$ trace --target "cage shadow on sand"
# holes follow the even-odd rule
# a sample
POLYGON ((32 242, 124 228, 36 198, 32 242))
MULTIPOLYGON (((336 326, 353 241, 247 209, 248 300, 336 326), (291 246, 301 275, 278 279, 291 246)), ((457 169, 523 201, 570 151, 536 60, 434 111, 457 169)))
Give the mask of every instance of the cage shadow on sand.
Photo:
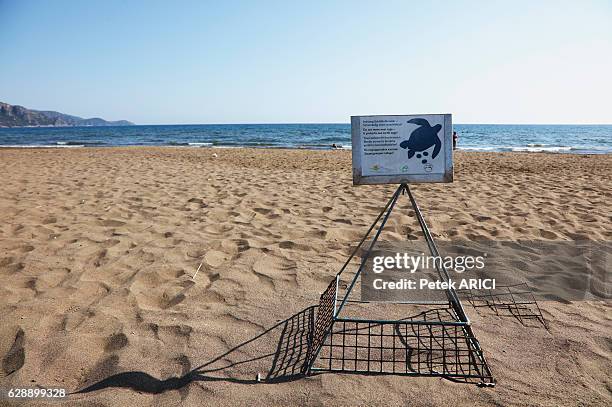
POLYGON ((128 388, 142 393, 159 394, 169 390, 180 390, 192 382, 221 381, 250 385, 279 383, 302 379, 308 375, 319 375, 327 373, 339 373, 432 375, 445 377, 453 381, 466 381, 458 378, 456 373, 473 376, 481 369, 469 346, 469 340, 461 330, 438 324, 449 318, 448 309, 432 309, 407 318, 405 324, 365 323, 342 321, 337 321, 325 342, 321 346, 318 361, 332 368, 308 373, 310 359, 314 353, 313 344, 318 306, 310 306, 278 324, 181 376, 160 379, 141 371, 129 371, 110 375, 72 394, 82 394, 112 388, 128 388), (411 325, 410 320, 430 320, 430 325, 411 325))
POLYGON ((311 306, 278 323, 274 326, 225 352, 181 376, 164 379, 158 379, 147 373, 139 371, 129 371, 111 375, 73 393, 78 394, 87 393, 108 388, 127 388, 144 393, 157 394, 170 390, 178 390, 192 382, 205 381, 224 381, 243 384, 275 383, 295 380, 304 377, 304 366, 309 349, 316 306, 311 306))
POLYGON ((480 290, 478 293, 471 290, 458 290, 459 295, 467 300, 472 307, 478 310, 485 310, 498 316, 503 317, 511 317, 515 319, 524 326, 529 327, 542 326, 548 330, 548 325, 543 315, 536 299, 531 289, 527 283, 520 283, 511 285, 500 285, 495 289, 480 290))

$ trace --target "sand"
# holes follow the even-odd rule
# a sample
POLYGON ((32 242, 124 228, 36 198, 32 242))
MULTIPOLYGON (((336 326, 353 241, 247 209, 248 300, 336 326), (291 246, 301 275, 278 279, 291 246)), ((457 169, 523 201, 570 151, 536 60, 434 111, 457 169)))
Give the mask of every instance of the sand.
MULTIPOLYGON (((327 151, 180 148, 0 149, 0 357, 0 387, 62 387, 74 393, 61 403, 67 405, 323 405, 612 405, 612 315, 609 301, 543 301, 539 304, 550 328, 521 325, 517 320, 466 308, 498 384, 493 389, 436 378, 326 374, 274 383, 256 382, 256 374, 270 368, 284 324, 257 338, 278 323, 318 303, 319 296, 393 191, 393 186, 351 187, 350 151, 327 151)), ((414 192, 437 240, 612 240, 612 156, 460 152, 456 155, 455 184, 414 185, 414 192)), ((398 241, 416 227, 405 199, 389 222, 384 238, 398 241)))

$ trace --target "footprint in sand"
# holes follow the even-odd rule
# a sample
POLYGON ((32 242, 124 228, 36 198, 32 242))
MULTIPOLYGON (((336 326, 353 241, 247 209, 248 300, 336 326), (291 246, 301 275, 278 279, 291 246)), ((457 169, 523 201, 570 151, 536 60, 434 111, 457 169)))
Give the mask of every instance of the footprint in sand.
POLYGON ((295 243, 291 241, 284 241, 279 243, 279 247, 283 249, 291 249, 295 247, 295 243))
POLYGON ((185 346, 189 342, 190 336, 193 330, 192 326, 186 325, 161 325, 157 327, 157 335, 159 339, 169 346, 185 346))
POLYGON ((101 221, 101 226, 113 227, 117 227, 125 225, 125 222, 117 220, 110 219, 101 221))
POLYGON ((338 218, 337 219, 333 219, 334 222, 348 224, 348 225, 352 225, 352 221, 348 219, 338 218))
POLYGON ((57 219, 58 218, 50 216, 52 217, 47 217, 43 219, 41 223, 44 224, 52 224, 57 222, 57 219))
POLYGON ((279 279, 290 282, 297 286, 296 275, 296 262, 287 259, 269 255, 266 255, 255 262, 252 267, 253 272, 259 277, 264 279, 266 281, 273 283, 279 279))
POLYGON ((192 198, 187 201, 187 202, 191 204, 195 204, 198 207, 202 208, 206 208, 208 205, 202 199, 198 198, 192 198))
POLYGON ((117 333, 110 336, 106 341, 104 348, 105 352, 111 352, 116 351, 123 348, 128 345, 128 338, 122 331, 121 333, 117 333))
POLYGON ((282 249, 292 249, 304 251, 309 251, 313 248, 307 245, 296 243, 292 241, 283 241, 279 243, 279 247, 282 249))
POLYGON ((100 267, 107 263, 108 260, 107 255, 107 249, 101 249, 96 252, 92 257, 91 261, 94 267, 100 267))
POLYGON ((168 290, 163 293, 163 302, 160 307, 164 309, 170 308, 182 302, 186 298, 185 295, 181 292, 175 294, 173 291, 180 288, 174 287, 168 290))
POLYGON ((191 249, 193 250, 188 250, 186 253, 187 256, 193 258, 201 258, 206 252, 202 249, 191 249))
POLYGON ((225 234, 233 229, 233 225, 218 224, 215 224, 204 227, 204 231, 208 233, 217 235, 218 234, 225 234))
POLYGON ((0 267, 6 266, 13 263, 15 259, 14 257, 8 256, 10 257, 6 257, 0 258, 0 267))
POLYGON ((539 229, 539 233, 542 238, 549 239, 557 239, 558 237, 558 235, 554 232, 543 229, 539 229))
POLYGON ((25 359, 25 350, 24 346, 25 340, 25 333, 21 327, 17 326, 11 327, 3 327, 3 331, 0 335, 0 358, 2 361, 2 372, 3 376, 7 376, 17 371, 24 365, 25 359))
POLYGON ((270 213, 272 210, 273 209, 265 208, 261 208, 257 207, 252 209, 254 210, 254 211, 260 214, 266 215, 270 213))
POLYGON ((209 266, 214 268, 220 266, 228 260, 231 256, 226 253, 219 251, 213 250, 209 250, 204 256, 204 263, 209 266))
POLYGON ((108 239, 100 243, 100 245, 104 248, 109 248, 114 246, 120 243, 120 241, 116 239, 108 239))
POLYGON ((13 273, 17 273, 21 271, 25 268, 25 264, 21 262, 16 262, 18 263, 10 263, 3 266, 6 271, 10 274, 13 273))
POLYGON ((244 239, 235 239, 234 241, 236 244, 239 252, 243 252, 251 248, 251 247, 248 240, 244 239))

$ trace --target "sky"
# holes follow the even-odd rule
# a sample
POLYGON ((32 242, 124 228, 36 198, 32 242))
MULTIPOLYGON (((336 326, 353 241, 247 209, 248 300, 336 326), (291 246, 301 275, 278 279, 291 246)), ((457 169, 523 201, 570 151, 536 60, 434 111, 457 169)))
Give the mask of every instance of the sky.
POLYGON ((0 0, 0 101, 40 110, 55 110, 84 117, 102 117, 108 120, 126 119, 141 124, 236 123, 349 123, 351 115, 451 113, 455 123, 612 124, 612 1, 256 1, 34 1, 0 0))

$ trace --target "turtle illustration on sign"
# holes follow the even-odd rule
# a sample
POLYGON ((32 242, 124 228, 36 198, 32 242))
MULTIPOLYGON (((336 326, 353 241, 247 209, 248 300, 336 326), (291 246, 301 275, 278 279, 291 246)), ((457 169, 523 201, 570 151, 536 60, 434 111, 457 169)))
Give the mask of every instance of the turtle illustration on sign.
MULTIPOLYGON (((411 123, 420 126, 411 133, 409 139, 400 143, 400 147, 408 150, 408 158, 410 159, 418 152, 422 154, 417 154, 417 158, 426 157, 429 156, 427 150, 433 146, 435 146, 430 159, 435 159, 438 155, 442 146, 438 133, 442 127, 439 123, 432 127, 426 119, 420 118, 416 118, 408 121, 407 123, 411 123)), ((422 159, 423 164, 427 164, 427 158, 422 159)))

